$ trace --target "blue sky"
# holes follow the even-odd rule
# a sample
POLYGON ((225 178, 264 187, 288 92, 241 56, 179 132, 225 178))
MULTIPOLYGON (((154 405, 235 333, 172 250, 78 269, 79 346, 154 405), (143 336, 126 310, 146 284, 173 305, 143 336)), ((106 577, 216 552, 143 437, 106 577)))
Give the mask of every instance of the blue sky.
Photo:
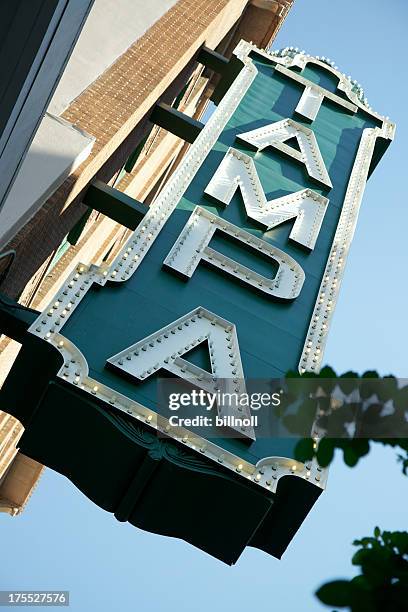
MULTIPOLYGON (((370 533, 376 524, 388 529, 405 529, 408 500, 408 480, 401 475, 392 451, 379 446, 357 469, 349 470, 338 460, 331 470, 328 487, 298 533, 281 562, 259 551, 247 549, 235 567, 230 568, 181 541, 156 536, 116 522, 113 517, 93 505, 64 478, 47 469, 24 514, 14 519, 0 514, 0 544, 2 555, 0 589, 67 589, 71 591, 71 609, 77 612, 120 610, 150 612, 190 610, 197 612, 245 611, 250 608, 259 612, 316 612, 323 609, 312 594, 323 580, 353 575, 350 559, 353 539, 370 533)), ((330 57, 345 72, 362 83, 371 106, 397 122, 397 136, 368 184, 324 360, 338 371, 376 369, 385 374, 391 372, 402 377, 407 377, 406 347, 408 343, 406 234, 408 225, 405 190, 407 125, 405 119, 407 88, 405 73, 407 8, 405 0, 342 0, 297 0, 273 47, 296 46, 310 53, 330 57)))

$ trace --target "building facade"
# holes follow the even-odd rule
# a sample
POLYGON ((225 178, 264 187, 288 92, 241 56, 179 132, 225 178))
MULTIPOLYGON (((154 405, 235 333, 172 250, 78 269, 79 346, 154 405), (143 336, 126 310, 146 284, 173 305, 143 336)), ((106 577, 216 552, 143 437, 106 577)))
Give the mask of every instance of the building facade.
MULTIPOLYGON (((99 180, 147 204, 153 201, 190 146, 185 140, 172 134, 150 121, 152 110, 160 103, 167 104, 196 120, 205 120, 206 112, 219 78, 215 72, 196 60, 204 46, 229 58, 241 38, 265 49, 274 39, 292 4, 292 0, 158 0, 148 7, 130 0, 96 0, 29 148, 21 162, 0 211, 0 251, 13 253, 7 260, 12 265, 2 277, 0 293, 40 312, 81 261, 97 264, 113 261, 131 231, 102 213, 82 203, 92 181, 99 180)), ((1 406, 0 419, 0 510, 16 515, 23 509, 43 469, 40 464, 18 452, 18 442, 23 432, 21 424, 7 413, 7 406, 1 406)), ((0 378, 5 379, 19 351, 19 344, 3 335, 0 346, 0 378)))

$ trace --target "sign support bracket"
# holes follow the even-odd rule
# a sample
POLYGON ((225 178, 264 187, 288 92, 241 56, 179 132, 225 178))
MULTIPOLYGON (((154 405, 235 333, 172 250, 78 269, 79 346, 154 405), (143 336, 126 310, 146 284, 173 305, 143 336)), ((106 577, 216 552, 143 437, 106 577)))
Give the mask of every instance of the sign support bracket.
POLYGON ((106 184, 99 180, 95 180, 88 188, 83 199, 84 204, 104 214, 113 220, 123 225, 129 229, 134 231, 148 210, 148 206, 142 203, 122 192, 106 184))

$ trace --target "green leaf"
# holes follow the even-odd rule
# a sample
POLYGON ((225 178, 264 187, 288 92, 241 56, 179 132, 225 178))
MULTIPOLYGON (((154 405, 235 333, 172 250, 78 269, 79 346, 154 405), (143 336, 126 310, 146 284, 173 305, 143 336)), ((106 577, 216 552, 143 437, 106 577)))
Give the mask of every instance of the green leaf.
POLYGON ((408 384, 400 389, 395 393, 394 402, 395 406, 400 409, 404 411, 408 411, 408 384))
POLYGON ((331 394, 333 390, 337 383, 337 376, 333 369, 327 366, 324 366, 319 373, 319 387, 327 394, 331 394))
POLYGON ((319 442, 318 448, 316 453, 317 461, 321 467, 326 467, 330 464, 333 459, 334 453, 335 443, 334 439, 324 438, 319 442))
POLYGON ((391 548, 387 547, 381 546, 375 538, 375 545, 370 548, 366 548, 357 552, 354 556, 352 560, 353 565, 360 565, 363 574, 374 588, 381 588, 390 582, 393 576, 392 559, 394 555, 391 548))
POLYGON ((369 546, 377 544, 377 540, 375 538, 371 537, 365 537, 358 540, 354 540, 353 545, 356 546, 361 546, 365 548, 369 546))
POLYGON ((281 421, 283 426, 292 434, 302 435, 304 429, 297 414, 289 414, 282 417, 281 421))
POLYGON ((334 370, 329 366, 324 366, 320 371, 319 373, 319 377, 322 378, 328 378, 335 379, 338 377, 337 376, 334 370))
POLYGON ((300 378, 301 376, 301 374, 296 370, 290 370, 285 374, 286 378, 300 378))
POLYGON ((408 554, 408 533, 406 532, 396 531, 398 532, 391 532, 389 535, 389 539, 392 546, 396 548, 401 555, 408 554))
POLYGON ((364 456, 368 453, 370 449, 369 440, 364 438, 360 439, 355 438, 351 441, 351 445, 356 455, 358 455, 360 458, 364 456))
POLYGON ((350 581, 351 593, 351 612, 379 612, 380 609, 377 604, 376 595, 366 577, 361 575, 355 577, 350 581))
POLYGON ((358 462, 360 458, 359 454, 357 453, 356 452, 352 445, 348 445, 344 448, 343 455, 345 464, 350 467, 354 467, 358 462))
POLYGON ((313 458, 314 452, 313 446, 314 442, 311 438, 307 439, 303 439, 299 441, 296 445, 295 450, 295 459, 302 462, 305 462, 313 458))
POLYGON ((318 589, 316 593, 317 598, 323 603, 327 605, 332 605, 340 607, 348 607, 351 602, 351 589, 350 582, 346 580, 338 580, 325 584, 318 589))
POLYGON ((308 423, 310 428, 309 429, 310 432, 314 421, 316 417, 319 402, 315 399, 308 398, 308 399, 303 400, 298 409, 298 415, 302 422, 303 423, 308 423))
POLYGON ((398 381, 393 375, 389 375, 382 378, 382 382, 378 385, 378 389, 377 394, 380 400, 384 402, 395 397, 398 392, 398 381))
POLYGON ((359 375, 355 372, 349 371, 341 375, 337 381, 342 391, 347 395, 348 395, 353 391, 359 386, 359 375))
POLYGON ((378 380, 379 376, 377 372, 378 371, 371 370, 363 373, 362 378, 371 378, 369 379, 377 378, 378 380))
MULTIPOLYGON (((361 566, 369 560, 371 555, 371 549, 366 547, 364 548, 359 550, 353 555, 352 560, 352 564, 354 565, 361 566)), ((364 540, 368 540, 368 539, 364 538, 363 540, 364 545, 368 544, 364 540)), ((374 540, 371 537, 369 540, 372 541, 374 540)))

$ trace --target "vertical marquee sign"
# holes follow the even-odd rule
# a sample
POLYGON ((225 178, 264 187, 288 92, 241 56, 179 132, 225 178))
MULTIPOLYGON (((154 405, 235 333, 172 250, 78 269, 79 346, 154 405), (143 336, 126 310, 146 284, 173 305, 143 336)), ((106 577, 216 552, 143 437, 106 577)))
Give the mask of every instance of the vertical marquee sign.
POLYGON ((55 376, 45 375, 35 410, 26 420, 27 428, 20 445, 23 452, 67 475, 87 496, 117 517, 147 530, 183 538, 228 563, 234 563, 247 544, 280 556, 324 486, 325 474, 316 464, 302 465, 292 459, 295 440, 258 437, 251 423, 232 436, 199 435, 184 428, 173 429, 157 402, 157 379, 164 374, 193 381, 201 388, 214 392, 221 378, 242 392, 246 379, 277 379, 292 369, 315 371, 319 369, 366 181, 394 134, 394 125, 370 109, 359 88, 327 62, 290 50, 271 55, 241 41, 235 53, 243 66, 208 122, 115 261, 109 267, 81 265, 31 327, 32 343, 58 353, 55 376), (210 369, 188 359, 191 350, 202 345, 210 354, 210 369))

